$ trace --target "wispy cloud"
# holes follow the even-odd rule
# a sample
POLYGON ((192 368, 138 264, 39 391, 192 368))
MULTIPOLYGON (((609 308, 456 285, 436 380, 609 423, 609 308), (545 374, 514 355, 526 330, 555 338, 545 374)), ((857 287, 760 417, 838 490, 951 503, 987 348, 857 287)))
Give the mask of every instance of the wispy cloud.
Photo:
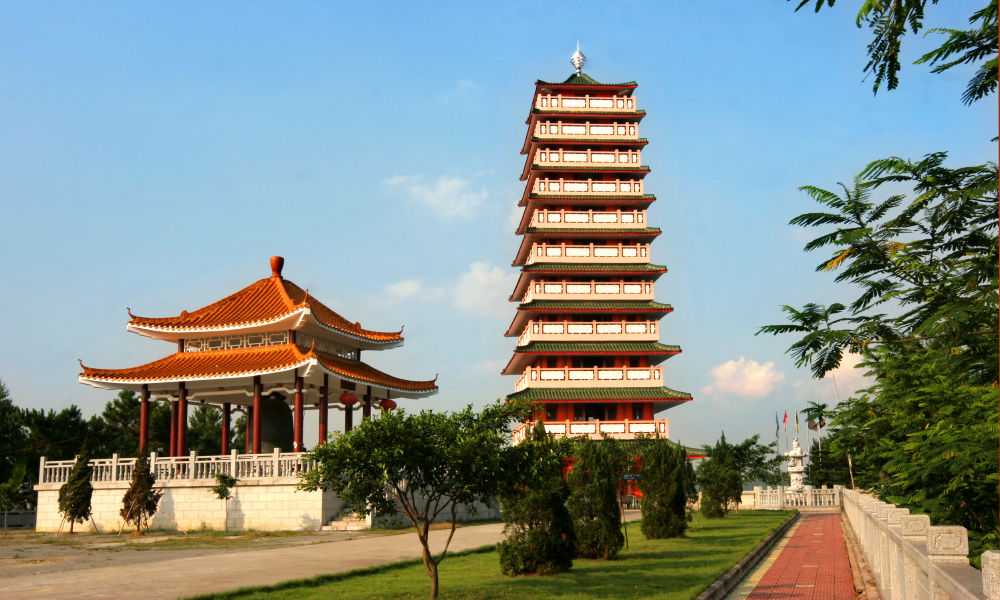
POLYGON ((437 95, 437 99, 445 105, 469 96, 479 90, 480 86, 475 81, 468 79, 459 79, 453 85, 437 95))
POLYGON ((502 267, 479 261, 470 264, 467 270, 462 273, 454 280, 444 285, 429 285, 422 280, 415 278, 401 280, 385 286, 383 297, 394 303, 408 300, 437 302, 447 298, 456 309, 473 315, 492 317, 509 316, 513 309, 507 300, 516 280, 516 273, 502 267))
POLYGON ((421 279, 405 279, 394 283, 390 284, 385 287, 385 295, 391 302, 396 303, 406 300, 414 299, 429 300, 438 300, 447 294, 445 289, 439 287, 427 286, 421 279))
POLYGON ((771 393, 779 383, 784 379, 784 375, 776 369, 774 362, 761 363, 741 357, 735 360, 729 360, 711 369, 712 383, 701 390, 705 395, 724 394, 746 397, 762 397, 771 393))
POLYGON ((430 180, 422 175, 395 175, 385 180, 385 185, 402 192, 411 200, 430 209, 438 217, 451 220, 458 218, 467 219, 473 217, 489 195, 484 188, 475 189, 471 181, 462 177, 440 176, 430 180))

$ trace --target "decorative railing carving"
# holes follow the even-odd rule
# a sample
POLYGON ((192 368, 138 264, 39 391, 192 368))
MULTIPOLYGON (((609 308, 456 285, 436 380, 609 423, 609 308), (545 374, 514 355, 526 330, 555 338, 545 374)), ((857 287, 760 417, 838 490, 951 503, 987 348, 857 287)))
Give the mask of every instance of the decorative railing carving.
MULTIPOLYGON (((669 421, 665 419, 641 420, 627 420, 558 421, 552 422, 546 421, 544 425, 546 432, 551 435, 562 437, 579 437, 583 436, 598 439, 606 435, 618 439, 633 439, 644 436, 651 437, 669 437, 669 421)), ((522 442, 535 426, 535 422, 527 422, 518 425, 512 432, 512 440, 514 444, 522 442)))
POLYGON ((558 196, 589 195, 605 196, 626 195, 641 195, 643 191, 643 179, 620 179, 608 180, 592 179, 536 178, 531 193, 542 195, 558 196))
POLYGON ((599 167, 624 166, 637 167, 641 166, 641 150, 603 150, 585 149, 571 150, 560 148, 542 148, 537 150, 534 156, 533 164, 537 166, 550 166, 554 167, 584 165, 599 167))
POLYGON ((654 341, 659 339, 658 324, 654 321, 599 321, 595 320, 586 322, 565 320, 552 322, 532 320, 528 322, 518 339, 518 345, 522 346, 535 341, 654 341))
POLYGON ((556 210, 540 209, 533 212, 530 226, 538 228, 600 228, 619 227, 625 229, 645 228, 647 221, 647 214, 645 210, 620 210, 614 211, 570 210, 564 209, 556 210))
POLYGON ((555 111, 608 112, 636 112, 635 98, 623 96, 603 97, 579 96, 567 96, 547 94, 538 94, 535 100, 535 108, 544 111, 551 110, 555 111))
POLYGON ((582 387, 657 387, 662 385, 662 367, 590 367, 586 368, 560 367, 553 368, 543 367, 527 367, 517 383, 514 391, 520 391, 527 388, 582 387))
POLYGON ((551 281, 540 280, 532 282, 523 299, 524 303, 536 300, 650 300, 654 297, 654 284, 649 281, 591 281, 587 282, 571 281, 551 281))
POLYGON ((638 140, 638 124, 634 122, 621 123, 617 122, 606 123, 547 121, 539 121, 535 127, 535 136, 545 139, 574 138, 602 138, 613 139, 638 140))
POLYGON ((642 243, 632 244, 598 244, 546 243, 533 243, 530 254, 527 259, 527 264, 554 262, 565 262, 574 263, 583 262, 606 263, 648 263, 650 259, 649 253, 651 245, 642 243))

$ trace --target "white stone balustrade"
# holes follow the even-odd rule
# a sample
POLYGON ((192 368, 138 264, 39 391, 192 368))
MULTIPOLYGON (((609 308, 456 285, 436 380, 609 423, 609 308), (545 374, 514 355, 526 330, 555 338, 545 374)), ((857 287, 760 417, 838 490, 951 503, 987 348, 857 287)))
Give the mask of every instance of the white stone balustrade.
POLYGON ((630 229, 645 228, 647 223, 647 212, 643 210, 618 210, 614 211, 570 210, 565 209, 555 210, 540 209, 533 212, 530 227, 545 229, 563 229, 567 228, 584 229, 602 229, 613 228, 630 229))
MULTIPOLYGON (((618 439, 635 439, 641 437, 662 437, 669 438, 669 419, 639 420, 627 420, 560 421, 543 423, 547 434, 562 437, 588 437, 592 439, 599 439, 606 436, 618 439)), ((512 440, 515 444, 524 441, 535 425, 533 421, 518 425, 512 432, 512 440)))
POLYGON ((544 263, 612 263, 623 264, 646 263, 650 262, 650 245, 642 243, 632 244, 607 244, 539 243, 532 243, 531 251, 527 259, 527 264, 544 263))
POLYGON ((662 385, 663 376, 661 367, 592 367, 582 368, 564 367, 560 368, 536 367, 528 367, 517 382, 515 392, 528 388, 593 387, 658 387, 662 385))
POLYGON ((774 487, 770 488, 754 487, 752 491, 743 493, 742 508, 750 508, 764 510, 810 509, 837 509, 841 504, 842 487, 838 486, 823 488, 815 488, 811 486, 805 486, 798 490, 786 487, 774 487))
POLYGON ((534 132, 535 136, 541 139, 598 139, 621 140, 639 140, 638 124, 634 122, 621 123, 617 122, 606 123, 547 121, 541 121, 536 124, 534 132))
POLYGON ((576 342, 599 341, 657 341, 659 337, 658 325, 656 321, 571 321, 567 320, 554 322, 530 320, 527 324, 518 339, 518 345, 523 346, 535 341, 569 341, 576 342))
POLYGON ((629 112, 636 112, 635 98, 624 96, 602 97, 593 97, 588 95, 580 96, 568 96, 548 94, 538 94, 535 99, 535 108, 541 111, 579 112, 608 112, 612 113, 629 112))
POLYGON ((990 551, 982 555, 982 571, 978 572, 968 564, 967 555, 969 550, 967 530, 959 526, 931 526, 928 515, 910 515, 908 510, 879 500, 871 495, 854 490, 843 490, 843 511, 858 540, 867 562, 873 573, 881 595, 885 600, 967 600, 985 598, 1000 600, 1000 552, 990 551))
POLYGON ((616 196, 624 195, 640 197, 643 193, 643 181, 639 179, 619 179, 609 180, 587 179, 545 178, 536 178, 531 193, 543 196, 616 196))
POLYGON ((628 166, 633 167, 641 167, 641 150, 605 150, 583 149, 541 148, 536 150, 533 160, 533 165, 541 167, 549 166, 553 167, 582 165, 600 167, 628 166))
POLYGON ((530 302, 534 300, 652 300, 654 296, 654 283, 647 281, 591 281, 587 282, 573 281, 556 281, 538 280, 530 284, 522 302, 530 302))

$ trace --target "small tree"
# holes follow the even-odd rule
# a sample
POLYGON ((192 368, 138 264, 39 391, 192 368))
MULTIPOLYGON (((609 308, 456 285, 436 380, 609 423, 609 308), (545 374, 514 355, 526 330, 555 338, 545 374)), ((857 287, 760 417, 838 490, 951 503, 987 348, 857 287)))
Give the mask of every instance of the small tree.
POLYGON ((657 539, 683 536, 686 530, 688 521, 687 506, 689 487, 689 474, 686 450, 664 439, 654 439, 644 442, 641 453, 642 473, 640 488, 643 494, 641 505, 642 517, 641 530, 648 539, 657 539))
POLYGON ((83 522, 91 517, 91 501, 93 489, 90 479, 92 471, 89 461, 88 453, 85 448, 74 464, 67 481, 60 489, 58 501, 59 509, 65 520, 69 520, 70 526, 70 534, 74 533, 74 526, 76 522, 83 522))
POLYGON ((572 517, 577 540, 577 556, 591 558, 614 559, 624 544, 618 489, 628 465, 628 456, 623 450, 620 443, 613 439, 592 440, 585 438, 575 444, 573 466, 568 478, 570 493, 567 506, 572 517))
POLYGON ((148 528, 149 520, 156 513, 163 491, 154 489, 155 477, 150 468, 149 460, 144 454, 137 458, 129 488, 123 498, 123 505, 120 514, 126 524, 134 526, 136 535, 142 535, 143 530, 148 528))
POLYGON ((499 496, 505 525, 504 529, 505 539, 497 546, 502 572, 507 575, 552 574, 571 569, 576 549, 576 540, 571 517, 566 507, 569 490, 563 475, 563 459, 570 451, 564 440, 557 440, 546 433, 542 422, 538 421, 528 439, 510 450, 508 464, 508 479, 502 487, 499 496))
POLYGON ((431 581, 431 598, 437 598, 439 591, 439 564, 445 558, 456 528, 459 506, 491 501, 495 498, 506 465, 505 458, 508 452, 508 424, 518 415, 509 407, 495 403, 477 414, 469 407, 457 413, 447 414, 425 411, 411 415, 402 410, 385 413, 379 418, 366 421, 359 427, 316 448, 312 454, 318 467, 303 475, 301 486, 305 490, 332 489, 347 503, 363 515, 372 512, 394 513, 400 508, 415 530, 422 547, 422 560, 431 581), (436 556, 430 549, 430 524, 443 517, 450 523, 450 529, 443 549, 436 556))
POLYGON ((236 478, 224 473, 216 473, 216 484, 212 489, 213 493, 224 503, 224 530, 228 530, 228 502, 232 496, 231 491, 233 487, 238 483, 236 478))

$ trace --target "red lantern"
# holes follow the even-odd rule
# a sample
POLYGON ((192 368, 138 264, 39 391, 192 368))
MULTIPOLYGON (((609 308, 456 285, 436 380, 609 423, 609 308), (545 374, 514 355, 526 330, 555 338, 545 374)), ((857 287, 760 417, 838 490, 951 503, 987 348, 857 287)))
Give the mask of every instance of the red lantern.
POLYGON ((347 407, 351 406, 357 402, 357 397, 352 393, 348 391, 343 391, 339 399, 340 403, 347 407))
POLYGON ((394 410, 397 406, 396 402, 391 399, 387 398, 381 402, 381 408, 385 410, 394 410))

